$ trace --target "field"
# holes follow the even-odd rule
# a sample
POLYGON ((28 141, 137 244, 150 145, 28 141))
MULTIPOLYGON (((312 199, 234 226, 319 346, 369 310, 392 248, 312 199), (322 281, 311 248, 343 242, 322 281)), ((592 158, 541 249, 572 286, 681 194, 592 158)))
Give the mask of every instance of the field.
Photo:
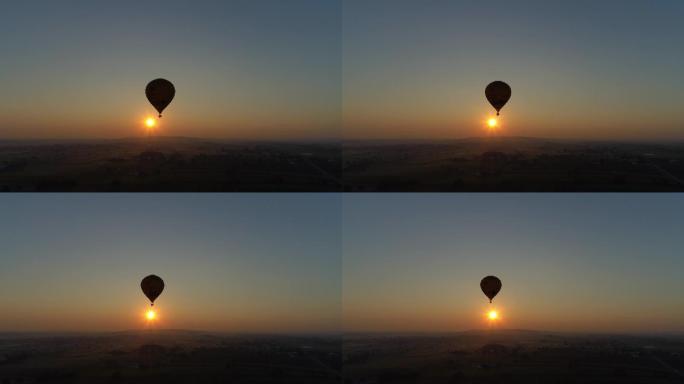
POLYGON ((258 192, 285 191, 333 191, 341 189, 341 151, 339 145, 331 143, 228 142, 224 141, 166 137, 151 137, 118 140, 94 141, 0 141, 0 191, 13 192, 45 191, 50 192, 210 192, 237 191, 258 192))
POLYGON ((441 191, 507 192, 581 192, 684 191, 684 144, 587 142, 525 138, 475 138, 449 141, 397 142, 359 141, 345 143, 343 149, 344 190, 349 191, 414 191, 418 192, 441 191))
POLYGON ((684 144, 586 142, 521 138, 481 138, 445 141, 399 142, 358 141, 345 143, 241 142, 164 137, 100 141, 0 141, 0 192, 220 192, 241 191, 248 192, 327 191, 380 192, 654 192, 684 191, 684 144))
POLYGON ((228 382, 251 383, 336 383, 340 381, 341 341, 337 336, 322 336, 222 335, 202 332, 165 330, 161 331, 136 331, 101 334, 64 335, 52 334, 0 334, 0 383, 146 383, 207 383, 228 382))
POLYGON ((559 383, 684 383, 684 336, 644 336, 588 335, 508 330, 504 331, 475 331, 438 335, 419 335, 361 334, 345 336, 344 345, 344 374, 346 383, 559 383))

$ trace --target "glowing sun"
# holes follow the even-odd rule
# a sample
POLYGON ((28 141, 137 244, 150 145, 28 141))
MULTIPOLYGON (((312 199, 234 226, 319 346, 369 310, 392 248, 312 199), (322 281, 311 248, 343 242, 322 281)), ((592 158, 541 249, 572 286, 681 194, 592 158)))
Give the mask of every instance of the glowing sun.
POLYGON ((155 319, 156 317, 156 313, 152 310, 151 309, 146 312, 146 318, 151 321, 155 319))
POLYGON ((487 122, 487 126, 491 129, 493 129, 497 127, 498 123, 497 119, 495 118, 489 118, 487 122))
POLYGON ((150 129, 155 127, 156 123, 156 121, 154 118, 150 117, 145 120, 145 126, 150 129))
POLYGON ((494 320, 498 319, 498 314, 496 310, 492 310, 488 312, 487 316, 490 320, 494 320))

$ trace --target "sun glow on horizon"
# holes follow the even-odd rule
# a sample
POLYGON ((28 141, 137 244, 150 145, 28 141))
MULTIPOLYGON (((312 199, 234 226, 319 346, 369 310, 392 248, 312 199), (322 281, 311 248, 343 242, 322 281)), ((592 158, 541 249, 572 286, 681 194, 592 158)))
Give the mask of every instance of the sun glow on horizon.
POLYGON ((152 321, 156 319, 157 316, 155 311, 151 309, 150 309, 146 312, 145 317, 148 321, 152 321))
POLYGON ((144 121, 145 129, 146 127, 146 132, 149 134, 153 133, 157 124, 157 120, 155 118, 151 117, 147 117, 144 121))
POLYGON ((488 326, 489 327, 493 327, 500 323, 502 320, 501 313, 499 309, 490 307, 482 313, 483 319, 483 320, 488 326))
POLYGON ((497 131, 499 124, 498 119, 495 117, 491 117, 486 120, 486 124, 487 130, 489 133, 493 133, 497 131))
POLYGON ((498 312, 496 310, 492 310, 488 312, 487 316, 490 320, 494 320, 498 319, 498 312))

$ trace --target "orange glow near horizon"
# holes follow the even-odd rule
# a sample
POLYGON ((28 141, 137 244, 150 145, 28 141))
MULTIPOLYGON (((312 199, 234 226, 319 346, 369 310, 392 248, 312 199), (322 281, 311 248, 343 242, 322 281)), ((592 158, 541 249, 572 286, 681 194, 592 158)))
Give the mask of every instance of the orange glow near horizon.
POLYGON ((157 125, 157 121, 155 118, 151 117, 147 117, 144 122, 147 134, 153 134, 157 125))
POLYGON ((484 314, 484 316, 485 320, 489 327, 495 326, 497 323, 501 322, 501 313, 499 309, 495 308, 491 308, 487 310, 486 310, 484 314))
POLYGON ((153 309, 149 309, 145 314, 145 317, 149 323, 153 321, 157 318, 157 314, 156 313, 153 309))
POLYGON ((488 313, 488 317, 490 320, 494 320, 498 319, 498 314, 496 310, 493 310, 488 313))
POLYGON ((486 121, 486 128, 488 133, 496 133, 499 127, 499 122, 497 118, 495 117, 489 117, 486 121))

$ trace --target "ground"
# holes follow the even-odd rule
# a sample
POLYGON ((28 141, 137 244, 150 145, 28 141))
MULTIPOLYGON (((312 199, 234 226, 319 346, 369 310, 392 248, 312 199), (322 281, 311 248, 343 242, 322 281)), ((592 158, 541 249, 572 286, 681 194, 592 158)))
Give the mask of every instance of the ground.
POLYGON ((174 192, 243 191, 248 192, 269 191, 335 191, 341 189, 341 148, 336 143, 294 142, 238 142, 166 137, 151 137, 116 140, 74 141, 0 141, 0 191, 23 192, 39 191, 62 192, 124 191, 137 192, 174 192))
POLYGON ((539 192, 579 192, 684 191, 684 143, 641 143, 552 140, 528 138, 498 138, 494 137, 444 141, 418 141, 390 142, 368 141, 346 142, 343 148, 344 191, 406 191, 539 192))
POLYGON ((141 192, 305 191, 396 192, 454 191, 475 192, 659 192, 684 191, 684 143, 628 143, 492 137, 444 141, 382 142, 378 141, 318 142, 241 142, 165 137, 151 137, 119 140, 79 141, 0 141, 0 191, 26 192, 35 191, 65 192, 120 191, 141 192))
POLYGON ((261 335, 226 335, 204 332, 180 331, 130 331, 104 334, 55 335, 41 334, 0 334, 0 383, 183 383, 216 383, 220 382, 251 383, 338 383, 341 379, 341 339, 333 336, 261 335))
POLYGON ((684 383, 684 336, 648 336, 588 335, 525 331, 472 331, 460 333, 434 335, 378 334, 361 334, 344 336, 343 360, 345 382, 350 384, 393 383, 628 383, 684 383))

